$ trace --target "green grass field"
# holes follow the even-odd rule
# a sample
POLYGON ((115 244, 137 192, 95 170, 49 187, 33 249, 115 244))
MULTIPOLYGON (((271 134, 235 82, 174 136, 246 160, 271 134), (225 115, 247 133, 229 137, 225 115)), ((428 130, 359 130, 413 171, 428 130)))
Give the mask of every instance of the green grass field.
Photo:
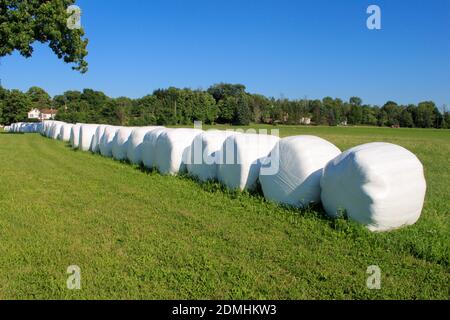
POLYGON ((365 142, 386 141, 402 145, 416 154, 424 165, 428 187, 425 206, 418 224, 390 233, 371 233, 349 221, 327 219, 321 209, 302 211, 284 208, 267 202, 259 195, 228 192, 216 184, 201 184, 187 177, 166 177, 100 156, 72 150, 62 142, 46 139, 37 134, 17 135, 0 133, 0 299, 189 299, 449 299, 450 262, 450 131, 435 130, 371 128, 291 127, 279 126, 282 135, 307 134, 318 135, 334 143, 343 150, 365 142), (367 269, 371 264, 381 267, 381 290, 370 290, 366 288, 367 269), (68 290, 66 285, 68 265, 78 265, 81 269, 81 290, 68 290))

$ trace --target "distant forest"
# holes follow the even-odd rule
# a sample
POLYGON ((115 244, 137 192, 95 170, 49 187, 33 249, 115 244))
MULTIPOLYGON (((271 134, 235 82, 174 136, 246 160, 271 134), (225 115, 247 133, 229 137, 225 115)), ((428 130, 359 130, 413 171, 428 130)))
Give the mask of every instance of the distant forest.
POLYGON ((284 124, 302 124, 310 122, 314 125, 361 125, 430 128, 450 128, 450 115, 444 108, 441 113, 433 101, 426 101, 416 104, 400 105, 393 101, 386 102, 383 106, 367 105, 359 97, 353 97, 346 101, 336 98, 326 97, 321 100, 297 100, 269 98, 262 95, 247 93, 245 85, 220 83, 212 86, 206 90, 179 89, 173 87, 155 90, 152 94, 136 99, 131 99, 126 97, 110 98, 102 92, 86 89, 82 91, 68 91, 52 99, 44 89, 34 86, 25 92, 0 88, 0 123, 6 125, 15 122, 27 121, 27 113, 32 109, 52 108, 58 110, 57 120, 69 122, 96 123, 128 126, 192 124, 196 120, 209 124, 218 123, 224 124, 247 125, 251 123, 284 124))

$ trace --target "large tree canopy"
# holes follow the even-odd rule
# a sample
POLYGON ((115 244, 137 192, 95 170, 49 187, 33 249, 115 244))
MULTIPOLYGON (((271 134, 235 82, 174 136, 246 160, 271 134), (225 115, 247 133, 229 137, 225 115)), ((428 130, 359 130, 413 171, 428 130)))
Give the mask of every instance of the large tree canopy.
POLYGON ((88 40, 84 38, 84 31, 82 28, 78 29, 71 29, 66 25, 69 18, 67 11, 69 6, 74 4, 75 0, 0 0, 0 57, 6 56, 17 50, 22 55, 28 58, 32 56, 33 50, 33 43, 38 42, 48 44, 55 54, 66 63, 75 63, 73 69, 85 73, 88 65, 86 61, 88 40))

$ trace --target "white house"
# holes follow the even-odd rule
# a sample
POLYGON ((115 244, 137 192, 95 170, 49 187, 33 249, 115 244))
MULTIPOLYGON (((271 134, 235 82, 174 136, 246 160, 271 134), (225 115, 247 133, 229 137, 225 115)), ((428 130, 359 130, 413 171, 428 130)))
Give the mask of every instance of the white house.
POLYGON ((28 119, 40 119, 40 114, 41 114, 40 110, 39 110, 35 108, 28 112, 28 119))
POLYGON ((43 109, 39 112, 41 112, 40 116, 42 120, 47 120, 54 119, 57 113, 57 110, 49 109, 43 109))
POLYGON ((30 119, 49 120, 54 119, 57 113, 57 110, 49 109, 44 109, 40 110, 35 108, 28 112, 28 118, 30 119))

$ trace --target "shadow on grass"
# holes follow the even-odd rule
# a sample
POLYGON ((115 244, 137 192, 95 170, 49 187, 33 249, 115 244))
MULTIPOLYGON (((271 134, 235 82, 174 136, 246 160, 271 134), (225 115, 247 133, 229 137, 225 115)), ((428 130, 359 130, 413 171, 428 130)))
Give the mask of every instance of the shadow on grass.
MULTIPOLYGON (((349 220, 347 216, 343 215, 336 218, 329 217, 321 204, 314 204, 301 208, 289 205, 281 204, 267 200, 264 196, 261 185, 258 180, 256 190, 248 191, 249 190, 242 191, 238 189, 232 190, 228 189, 225 185, 216 180, 202 181, 196 177, 185 172, 173 177, 175 178, 195 183, 204 191, 212 194, 217 193, 225 194, 229 199, 243 201, 251 199, 261 202, 264 205, 269 206, 271 210, 263 210, 264 214, 273 216, 275 215, 294 224, 301 224, 304 219, 313 219, 323 221, 332 229, 341 233, 345 233, 346 236, 351 235, 357 236, 369 233, 367 229, 353 221, 349 220)), ((133 168, 149 175, 160 174, 156 168, 149 169, 142 164, 138 165, 132 164, 133 168)), ((129 164, 129 161, 121 161, 121 162, 129 164)))
POLYGON ((1 133, 0 131, 0 135, 23 135, 26 133, 20 132, 6 132, 2 131, 1 133))
MULTIPOLYGON (((340 217, 336 218, 329 217, 325 212, 321 204, 313 204, 303 208, 298 208, 290 205, 280 204, 270 201, 265 198, 259 181, 255 190, 249 191, 248 190, 242 191, 238 189, 231 190, 217 180, 202 181, 186 172, 170 177, 186 181, 194 182, 204 191, 210 193, 220 193, 225 195, 230 199, 241 201, 245 204, 245 201, 250 199, 255 200, 266 206, 271 210, 261 210, 262 214, 275 216, 296 225, 304 223, 304 219, 310 219, 319 220, 326 223, 332 229, 347 236, 351 235, 358 236, 362 234, 371 234, 364 227, 350 220, 344 215, 340 217)), ((110 159, 125 165, 131 165, 133 169, 137 170, 148 175, 156 175, 161 173, 155 168, 148 168, 143 165, 132 164, 128 159, 122 160, 117 160, 112 157, 110 159)), ((65 143, 65 147, 70 149, 74 152, 83 152, 78 148, 72 148, 69 143, 65 143)), ((102 154, 90 152, 93 155, 105 158, 102 154)))

